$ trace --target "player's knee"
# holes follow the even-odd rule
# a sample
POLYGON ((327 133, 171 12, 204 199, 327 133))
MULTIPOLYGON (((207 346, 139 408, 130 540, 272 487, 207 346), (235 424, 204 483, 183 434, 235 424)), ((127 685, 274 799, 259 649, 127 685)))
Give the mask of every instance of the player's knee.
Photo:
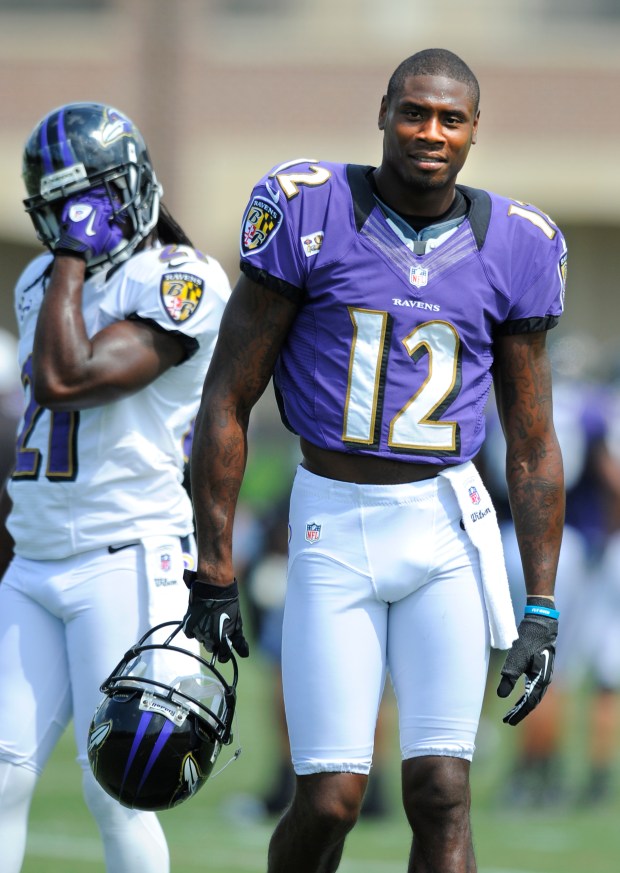
POLYGON ((26 847, 28 817, 31 800, 39 777, 35 772, 27 768, 4 760, 0 760, 0 842, 2 846, 2 858, 0 868, 8 873, 21 870, 26 847))
POLYGON ((338 839, 345 836, 352 828, 358 819, 368 777, 359 774, 345 773, 322 773, 298 778, 296 794, 293 805, 296 813, 307 821, 312 821, 314 829, 325 838, 328 834, 331 839, 338 839))
POLYGON ((136 810, 129 809, 119 804, 117 800, 106 793, 96 781, 90 770, 83 770, 83 794, 87 807, 95 820, 102 834, 111 833, 120 833, 137 823, 137 818, 142 814, 136 810))
POLYGON ((113 825, 114 820, 126 817, 128 812, 101 788, 94 778, 90 771, 84 770, 82 785, 84 798, 87 806, 93 817, 96 821, 100 829, 106 829, 113 825))
POLYGON ((429 825, 448 827, 468 818, 470 806, 469 761, 457 758, 436 756, 409 759, 403 763, 403 802, 410 824, 416 829, 429 825))
POLYGON ((28 808, 38 780, 38 775, 31 770, 5 760, 0 760, 0 808, 4 811, 11 807, 23 807, 28 808))
POLYGON ((130 809, 123 806, 100 787, 89 770, 83 769, 83 792, 86 803, 98 826, 103 843, 106 869, 120 873, 170 873, 169 851, 163 831, 155 813, 130 809))

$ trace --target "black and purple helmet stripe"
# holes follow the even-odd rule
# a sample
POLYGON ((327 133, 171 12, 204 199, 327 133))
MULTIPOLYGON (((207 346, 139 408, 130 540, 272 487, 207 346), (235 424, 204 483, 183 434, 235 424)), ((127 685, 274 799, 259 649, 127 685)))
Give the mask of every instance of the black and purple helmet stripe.
POLYGON ((46 119, 41 127, 40 136, 40 149, 43 162, 43 170, 45 174, 50 174, 65 167, 71 166, 78 161, 70 141, 66 136, 65 127, 65 110, 62 109, 46 119))
MULTIPOLYGON (((175 726, 166 718, 146 764, 137 789, 138 793, 143 786, 166 743, 173 732, 175 726)), ((124 786, 133 762, 138 752, 141 743, 146 735, 148 727, 153 717, 153 713, 144 713, 141 718, 134 738, 125 769, 121 786, 121 793, 124 786)))

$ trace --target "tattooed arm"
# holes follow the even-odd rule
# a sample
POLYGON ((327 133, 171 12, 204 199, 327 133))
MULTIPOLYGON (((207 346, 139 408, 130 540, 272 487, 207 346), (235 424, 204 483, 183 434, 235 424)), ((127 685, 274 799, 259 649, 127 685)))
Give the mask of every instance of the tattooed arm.
POLYGON ((232 529, 235 509, 247 459, 247 430, 251 410, 269 383, 279 350, 297 313, 297 306, 279 295, 241 276, 228 303, 221 324, 218 340, 205 382, 195 429, 191 465, 191 485, 195 511, 198 552, 198 576, 213 585, 229 585, 234 576, 232 561, 232 529))
POLYGON ((546 350, 546 332, 501 337, 496 343, 494 377, 498 408, 507 445, 506 473, 510 503, 523 566, 528 596, 552 597, 563 529, 565 503, 562 458, 553 423, 551 376, 549 361, 546 350))
POLYGON ((504 722, 515 727, 542 701, 552 679, 559 614, 555 609, 553 595, 563 528, 565 500, 562 459, 553 423, 550 366, 545 346, 547 336, 543 332, 502 338, 497 342, 494 375, 498 407, 507 444, 506 473, 511 509, 523 567, 527 596, 525 613, 518 626, 518 636, 505 658, 497 693, 502 698, 509 697, 521 675, 525 680, 524 692, 503 718, 504 722))

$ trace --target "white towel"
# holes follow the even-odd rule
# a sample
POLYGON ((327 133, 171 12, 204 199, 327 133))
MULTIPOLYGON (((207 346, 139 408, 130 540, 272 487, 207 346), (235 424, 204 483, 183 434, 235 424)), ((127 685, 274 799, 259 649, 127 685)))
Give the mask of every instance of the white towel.
POLYGON ((491 499, 474 464, 470 461, 444 469, 440 474, 450 482, 462 513, 464 527, 479 555, 485 602, 489 623, 491 646, 498 649, 509 649, 518 636, 505 565, 502 543, 496 515, 491 499))

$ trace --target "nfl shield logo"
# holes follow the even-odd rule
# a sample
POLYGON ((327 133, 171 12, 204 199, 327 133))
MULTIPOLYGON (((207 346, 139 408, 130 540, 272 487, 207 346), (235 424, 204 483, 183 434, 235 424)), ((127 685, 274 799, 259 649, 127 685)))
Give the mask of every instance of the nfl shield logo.
POLYGON ((161 570, 165 572, 170 570, 171 566, 171 559, 169 553, 163 553, 160 557, 161 570))
POLYGON ((469 486, 468 491, 472 504, 476 505, 480 503, 481 499, 479 494, 475 486, 469 486))
POLYGON ((314 523, 310 523, 306 525, 305 540, 311 543, 315 543, 320 539, 321 525, 314 523))
POLYGON ((410 267, 410 273, 409 280, 411 284, 417 287, 422 287, 427 285, 428 277, 428 269, 417 266, 410 267))

